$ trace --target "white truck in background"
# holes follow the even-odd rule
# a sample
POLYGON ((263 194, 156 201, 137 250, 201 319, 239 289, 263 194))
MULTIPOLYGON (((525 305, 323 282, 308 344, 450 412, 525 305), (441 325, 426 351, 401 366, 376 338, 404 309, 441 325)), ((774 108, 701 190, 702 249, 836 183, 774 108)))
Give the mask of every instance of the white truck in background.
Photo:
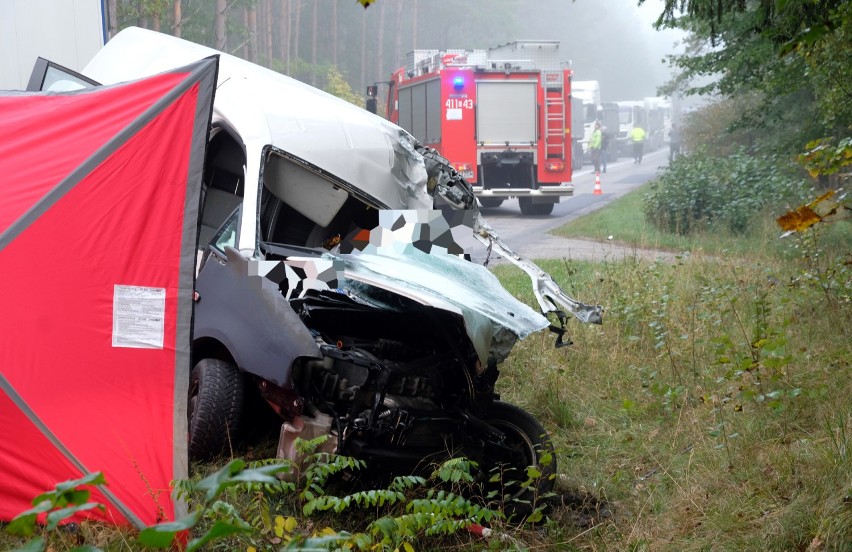
POLYGON ((25 90, 38 57, 47 58, 58 64, 79 72, 103 46, 107 39, 107 15, 106 0, 0 0, 0 84, 0 89, 11 90, 25 90))
POLYGON ((671 130, 672 118, 672 109, 671 102, 668 98, 662 97, 647 97, 643 99, 648 117, 647 140, 650 145, 650 149, 654 150, 662 147, 668 143, 669 135, 671 130))
POLYGON ((624 101, 614 102, 618 107, 619 119, 619 125, 616 143, 618 151, 623 155, 630 155, 632 147, 630 135, 635 126, 641 126, 645 132, 645 152, 654 151, 664 146, 667 142, 671 128, 672 118, 671 102, 668 98, 660 97, 647 97, 641 100, 624 101))
MULTIPOLYGON (((578 81, 572 80, 571 87, 572 98, 582 100, 583 106, 583 116, 582 120, 583 128, 583 134, 581 142, 585 160, 590 160, 590 155, 588 150, 588 146, 594 127, 594 123, 600 120, 602 107, 599 81, 594 80, 582 81, 578 81)), ((575 127, 579 130, 579 125, 575 123, 575 127)))
POLYGON ((583 166, 584 149, 583 144, 584 132, 582 122, 584 119, 584 104, 582 99, 577 97, 572 94, 571 101, 571 118, 572 124, 576 126, 576 132, 571 132, 572 154, 572 159, 571 166, 572 170, 580 170, 583 166))
POLYGON ((614 103, 618 106, 619 122, 618 132, 616 136, 615 146, 620 155, 628 156, 632 156, 632 143, 630 139, 631 132, 635 126, 639 126, 645 129, 647 125, 647 111, 643 101, 619 101, 614 103))

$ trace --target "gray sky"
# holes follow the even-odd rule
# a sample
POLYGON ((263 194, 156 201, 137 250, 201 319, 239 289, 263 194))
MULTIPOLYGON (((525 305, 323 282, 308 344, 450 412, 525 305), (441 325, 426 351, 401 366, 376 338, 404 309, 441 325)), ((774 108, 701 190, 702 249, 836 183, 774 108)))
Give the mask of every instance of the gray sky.
POLYGON ((656 95, 656 89, 668 80, 670 72, 662 58, 678 49, 677 45, 684 35, 681 31, 656 31, 652 25, 663 9, 663 0, 647 0, 640 8, 635 0, 522 0, 518 22, 523 35, 516 38, 555 38, 561 41, 561 57, 571 60, 576 80, 600 80, 603 101, 627 100, 656 95))

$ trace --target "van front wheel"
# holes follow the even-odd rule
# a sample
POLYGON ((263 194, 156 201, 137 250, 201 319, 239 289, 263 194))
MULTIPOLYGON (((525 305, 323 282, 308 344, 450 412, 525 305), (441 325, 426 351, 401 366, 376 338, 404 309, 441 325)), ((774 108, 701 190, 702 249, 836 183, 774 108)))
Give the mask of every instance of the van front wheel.
POLYGON ((231 363, 217 359, 201 359, 192 370, 188 399, 189 455, 191 460, 206 459, 221 453, 236 440, 240 427, 245 391, 243 374, 231 363))
POLYGON ((497 401, 491 405, 484 421, 504 434, 506 440, 498 446, 492 445, 486 449, 481 467, 485 470, 486 483, 485 490, 499 501, 499 506, 511 523, 521 523, 543 505, 554 487, 557 467, 552 443, 546 431, 530 413, 513 404, 497 401))

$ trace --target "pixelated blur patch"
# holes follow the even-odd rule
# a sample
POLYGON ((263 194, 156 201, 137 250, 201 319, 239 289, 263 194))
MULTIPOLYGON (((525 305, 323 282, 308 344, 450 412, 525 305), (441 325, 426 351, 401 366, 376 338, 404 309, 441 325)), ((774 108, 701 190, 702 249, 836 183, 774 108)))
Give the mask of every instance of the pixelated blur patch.
POLYGON ((379 212, 377 225, 373 228, 355 230, 341 241, 341 253, 371 252, 378 253, 385 251, 403 253, 412 248, 431 254, 447 254, 461 256, 468 258, 476 242, 473 233, 474 212, 466 210, 384 210, 379 212))
POLYGON ((250 276, 255 277, 250 280, 259 288, 277 289, 284 293, 287 299, 302 297, 308 290, 324 291, 338 289, 343 278, 343 263, 340 259, 328 258, 297 257, 293 256, 281 261, 250 261, 248 268, 250 276))
POLYGON ((363 250, 370 242, 371 234, 370 230, 364 229, 359 229, 352 235, 347 238, 343 243, 344 244, 351 242, 352 246, 353 247, 358 250, 363 250))
POLYGON ((287 277, 287 290, 284 296, 288 299, 303 296, 307 290, 324 291, 339 288, 343 266, 338 259, 320 259, 291 257, 284 261, 287 277))

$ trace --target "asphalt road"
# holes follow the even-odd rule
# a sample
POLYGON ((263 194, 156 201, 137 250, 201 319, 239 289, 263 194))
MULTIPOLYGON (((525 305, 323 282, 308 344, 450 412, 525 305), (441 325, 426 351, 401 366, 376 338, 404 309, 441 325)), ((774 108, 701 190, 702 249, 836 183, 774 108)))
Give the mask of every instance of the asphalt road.
MULTIPOLYGON (((591 166, 587 165, 582 169, 574 172, 573 181, 575 188, 574 196, 563 199, 555 206, 552 215, 531 217, 522 215, 516 199, 507 200, 498 208, 481 210, 487 221, 513 250, 528 258, 564 257, 601 259, 610 256, 636 255, 636 251, 608 243, 604 244, 582 240, 569 240, 552 236, 549 232, 576 218, 597 210, 655 177, 659 168, 666 165, 668 160, 668 149, 664 148, 645 155, 642 164, 635 165, 631 157, 623 157, 614 163, 609 163, 606 173, 601 174, 601 195, 594 195, 594 174, 591 166)), ((474 250, 473 260, 482 262, 485 250, 474 250)))

